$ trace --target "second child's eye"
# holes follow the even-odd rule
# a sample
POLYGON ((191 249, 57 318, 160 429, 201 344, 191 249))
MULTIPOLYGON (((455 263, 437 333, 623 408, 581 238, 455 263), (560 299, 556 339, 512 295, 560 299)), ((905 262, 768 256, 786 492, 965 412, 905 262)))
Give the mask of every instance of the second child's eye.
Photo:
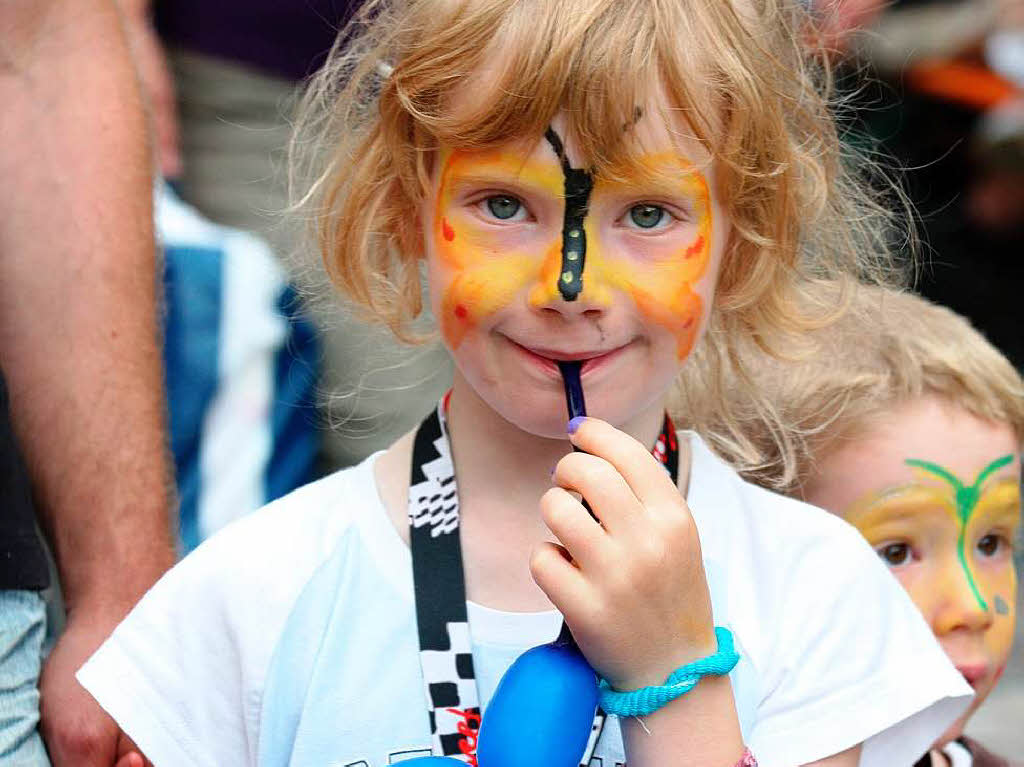
POLYGON ((891 543, 878 548, 876 550, 878 554, 889 567, 897 567, 905 564, 910 561, 911 551, 910 546, 905 543, 891 543))
POLYGON ((513 220, 522 220, 525 216, 525 208, 519 199, 509 195, 495 195, 485 199, 486 206, 489 211, 495 218, 506 221, 513 220))
POLYGON ((986 557, 993 557, 999 552, 1002 542, 1000 536, 993 534, 987 534, 978 541, 977 546, 978 551, 986 557))
POLYGON ((672 216, 661 206, 649 204, 638 204, 630 208, 629 213, 629 219, 636 227, 649 230, 657 228, 663 224, 667 224, 672 216))

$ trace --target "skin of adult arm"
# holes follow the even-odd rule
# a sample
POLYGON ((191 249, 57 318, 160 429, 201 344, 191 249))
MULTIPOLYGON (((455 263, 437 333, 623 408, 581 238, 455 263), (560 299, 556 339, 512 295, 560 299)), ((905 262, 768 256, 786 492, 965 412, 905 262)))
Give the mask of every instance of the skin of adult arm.
POLYGON ((163 46, 154 28, 151 0, 118 0, 123 12, 127 34, 134 56, 136 67, 150 114, 158 167, 165 178, 174 179, 179 177, 182 171, 182 161, 174 82, 163 46))
POLYGON ((111 0, 5 0, 0 6, 0 172, 7 193, 0 197, 0 362, 9 383, 12 421, 32 479, 39 516, 57 560, 67 611, 67 628, 46 662, 40 683, 43 732, 55 767, 112 765, 123 746, 116 726, 72 676, 150 585, 174 562, 174 547, 169 514, 172 496, 166 434, 160 348, 158 340, 151 159, 142 99, 117 8, 111 0))

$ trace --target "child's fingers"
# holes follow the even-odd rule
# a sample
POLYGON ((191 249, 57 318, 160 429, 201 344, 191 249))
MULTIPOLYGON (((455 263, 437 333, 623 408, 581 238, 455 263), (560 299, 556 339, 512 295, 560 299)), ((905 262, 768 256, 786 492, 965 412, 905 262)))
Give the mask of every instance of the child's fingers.
POLYGON ((643 513, 643 507, 623 476, 614 466, 602 457, 584 453, 574 452, 563 457, 556 466, 553 481, 560 487, 577 492, 585 498, 600 521, 613 536, 621 531, 632 527, 643 513))
POLYGON ((542 518, 549 529, 558 539, 573 560, 583 569, 600 568, 604 566, 607 560, 607 534, 591 516, 583 505, 566 490, 560 487, 555 487, 548 490, 541 498, 539 506, 542 518))
POLYGON ((604 458, 620 473, 642 505, 650 510, 679 506, 680 492, 664 468, 639 441, 599 419, 587 417, 569 437, 575 446, 588 453, 604 458))
POLYGON ((564 616, 578 615, 580 608, 590 602, 587 597, 588 589, 582 574, 572 562, 568 552, 557 544, 546 541, 538 545, 532 552, 529 565, 531 574, 535 582, 564 616))
POLYGON ((122 732, 119 735, 116 751, 117 757, 114 767, 153 767, 152 762, 145 758, 134 741, 122 732))

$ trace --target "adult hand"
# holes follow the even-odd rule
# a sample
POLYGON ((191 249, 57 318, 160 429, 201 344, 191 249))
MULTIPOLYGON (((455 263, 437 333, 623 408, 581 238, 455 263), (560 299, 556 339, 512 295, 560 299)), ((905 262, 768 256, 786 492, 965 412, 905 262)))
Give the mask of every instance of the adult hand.
POLYGON ((110 767, 117 762, 118 767, 142 767, 143 761, 125 760, 135 750, 134 745, 122 734, 114 721, 76 680, 74 674, 107 637, 123 616, 119 614, 104 618, 86 613, 70 614, 65 630, 44 664, 40 680, 41 730, 47 745, 53 767, 110 767))

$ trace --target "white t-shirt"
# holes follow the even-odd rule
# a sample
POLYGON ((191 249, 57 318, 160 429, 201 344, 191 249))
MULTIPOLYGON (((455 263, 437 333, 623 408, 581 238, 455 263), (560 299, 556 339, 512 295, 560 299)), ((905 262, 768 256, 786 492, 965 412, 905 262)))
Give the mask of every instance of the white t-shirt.
MULTIPOLYGON (((380 767, 430 753, 430 734, 418 655, 410 553, 389 520, 374 483, 373 458, 303 488, 219 532, 160 580, 77 675, 79 680, 158 767, 257 765, 261 767, 380 767)), ((911 601, 856 531, 834 515, 746 484, 693 434, 683 433, 693 449, 688 502, 698 526, 716 624, 731 628, 741 660, 730 675, 743 735, 762 767, 790 767, 820 759, 866 740, 861 765, 908 767, 967 706, 972 691, 947 660, 911 601)), ((558 613, 505 613, 470 603, 469 616, 480 696, 484 709, 502 673, 522 651, 555 638, 561 621, 558 613)), ((612 718, 588 763, 594 767, 614 767, 625 762, 620 730, 612 718)))

